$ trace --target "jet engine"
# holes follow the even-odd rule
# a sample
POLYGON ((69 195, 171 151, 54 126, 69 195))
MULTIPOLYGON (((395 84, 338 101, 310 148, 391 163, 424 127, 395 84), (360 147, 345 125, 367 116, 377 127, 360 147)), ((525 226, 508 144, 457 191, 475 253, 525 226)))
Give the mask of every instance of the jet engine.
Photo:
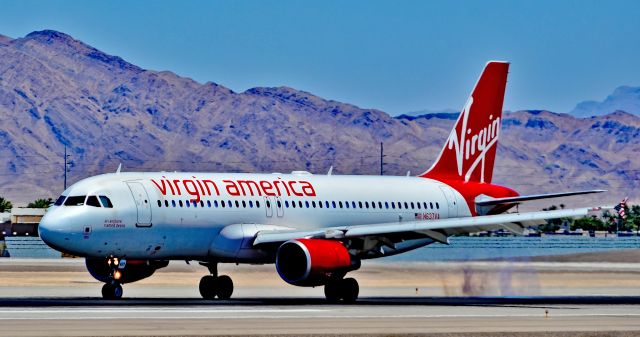
POLYGON ((359 260, 353 260, 345 246, 341 242, 337 241, 318 239, 299 239, 288 241, 281 245, 277 252, 276 259, 276 268, 281 278, 288 283, 297 286, 318 286, 323 285, 333 279, 340 279, 348 272, 352 270, 358 269, 360 265, 359 260))
MULTIPOLYGON (((146 260, 127 260, 124 268, 118 270, 120 273, 119 283, 131 283, 151 276, 156 270, 167 266, 170 261, 146 260)), ((108 263, 106 259, 86 258, 85 262, 88 272, 97 280, 103 282, 109 282, 112 268, 108 263)))

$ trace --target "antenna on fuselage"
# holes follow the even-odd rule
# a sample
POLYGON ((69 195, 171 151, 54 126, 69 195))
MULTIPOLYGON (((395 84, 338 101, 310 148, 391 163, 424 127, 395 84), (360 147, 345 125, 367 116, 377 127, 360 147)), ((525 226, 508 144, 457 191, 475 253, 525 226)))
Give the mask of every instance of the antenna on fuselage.
POLYGON ((116 171, 116 174, 119 174, 121 172, 122 164, 123 163, 120 163, 116 171))
POLYGON ((410 170, 406 172, 408 173, 406 175, 408 178, 411 174, 411 171, 410 170))
POLYGON ((330 176, 332 175, 333 167, 334 166, 330 166, 329 171, 328 169, 327 175, 330 176))

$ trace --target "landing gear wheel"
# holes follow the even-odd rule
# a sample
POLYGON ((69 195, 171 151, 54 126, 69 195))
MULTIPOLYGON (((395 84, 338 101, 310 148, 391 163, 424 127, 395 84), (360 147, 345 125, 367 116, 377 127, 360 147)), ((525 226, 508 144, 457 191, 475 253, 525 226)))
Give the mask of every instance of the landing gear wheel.
POLYGON ((217 277, 212 275, 208 275, 201 278, 199 286, 199 290, 202 297, 205 299, 213 300, 217 297, 219 299, 226 300, 230 298, 233 292, 234 287, 232 279, 228 276, 224 275, 217 277))
POLYGON ((357 300, 359 293, 359 285, 357 281, 353 278, 345 278, 340 283, 340 293, 342 300, 346 303, 353 303, 357 300))
POLYGON ((228 276, 226 275, 222 275, 217 278, 216 283, 217 281, 217 286, 216 293, 218 298, 222 300, 226 300, 230 298, 233 292, 234 288, 232 279, 228 276))
POLYGON ((122 297, 123 293, 123 289, 121 285, 119 284, 105 283, 102 288, 102 295, 104 299, 119 299, 122 297))
POLYGON ((333 281, 335 282, 330 282, 325 285, 324 290, 325 296, 328 302, 331 303, 338 303, 340 300, 339 286, 339 282, 333 281))
POLYGON ((217 277, 210 275, 208 275, 201 278, 199 285, 199 289, 201 296, 205 299, 213 300, 216 296, 217 284, 217 277))
POLYGON ((351 278, 346 278, 333 281, 327 283, 324 290, 327 301, 331 303, 337 303, 341 301, 344 303, 353 303, 357 300, 359 293, 359 287, 358 283, 355 279, 351 278))

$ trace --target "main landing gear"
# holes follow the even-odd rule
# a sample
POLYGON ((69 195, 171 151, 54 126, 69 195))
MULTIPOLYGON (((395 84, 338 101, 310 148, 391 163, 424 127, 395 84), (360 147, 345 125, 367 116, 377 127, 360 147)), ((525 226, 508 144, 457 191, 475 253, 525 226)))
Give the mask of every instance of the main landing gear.
POLYGON ((359 286, 357 281, 353 278, 346 278, 342 279, 338 279, 329 281, 325 286, 324 290, 327 301, 331 303, 338 303, 341 301, 344 303, 353 303, 357 300, 359 293, 359 286))
POLYGON ((119 270, 124 269, 126 264, 126 260, 120 260, 116 257, 109 257, 107 260, 107 265, 109 266, 110 270, 109 278, 102 288, 102 295, 104 299, 120 299, 123 294, 123 289, 121 285, 120 280, 122 276, 122 272, 119 270))
POLYGON ((203 298, 212 300, 216 298, 224 300, 229 299, 233 292, 233 284, 232 280, 229 276, 225 275, 218 276, 217 263, 200 263, 208 268, 211 275, 207 275, 201 278, 199 285, 199 289, 200 293, 203 298))

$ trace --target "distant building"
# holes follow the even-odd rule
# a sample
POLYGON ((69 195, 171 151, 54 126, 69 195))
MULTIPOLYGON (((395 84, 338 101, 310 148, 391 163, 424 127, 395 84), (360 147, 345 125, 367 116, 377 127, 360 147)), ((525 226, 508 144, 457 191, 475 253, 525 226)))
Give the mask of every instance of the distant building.
POLYGON ((20 208, 14 207, 10 213, 0 213, 0 239, 4 239, 5 236, 38 236, 38 225, 42 217, 43 217, 47 209, 39 208, 20 208))

